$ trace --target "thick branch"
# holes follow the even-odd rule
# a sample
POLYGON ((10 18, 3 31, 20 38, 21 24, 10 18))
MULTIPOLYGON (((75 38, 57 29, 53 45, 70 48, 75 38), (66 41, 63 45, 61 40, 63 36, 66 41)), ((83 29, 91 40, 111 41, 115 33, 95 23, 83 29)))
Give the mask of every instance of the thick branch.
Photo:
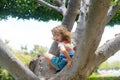
POLYGON ((95 60, 97 64, 99 64, 107 59, 113 55, 119 50, 120 50, 120 33, 118 34, 116 34, 114 39, 112 39, 106 42, 105 44, 98 48, 96 52, 95 51, 96 56, 96 60, 95 60))
POLYGON ((62 2, 60 7, 54 6, 48 3, 43 0, 38 0, 39 2, 40 3, 41 3, 57 11, 64 15, 65 11, 66 13, 66 9, 63 2, 63 5, 62 2))
POLYGON ((67 27, 70 32, 73 27, 76 17, 78 14, 78 13, 80 6, 80 1, 82 0, 70 0, 68 4, 68 7, 63 19, 62 24, 67 26, 67 27))
POLYGON ((120 11, 120 0, 117 0, 115 4, 112 6, 110 8, 107 14, 106 20, 106 24, 112 19, 117 12, 119 9, 120 11))
POLYGON ((34 74, 22 63, 8 50, 4 43, 0 40, 0 66, 2 66, 8 70, 14 77, 16 80, 39 80, 39 78, 34 74))

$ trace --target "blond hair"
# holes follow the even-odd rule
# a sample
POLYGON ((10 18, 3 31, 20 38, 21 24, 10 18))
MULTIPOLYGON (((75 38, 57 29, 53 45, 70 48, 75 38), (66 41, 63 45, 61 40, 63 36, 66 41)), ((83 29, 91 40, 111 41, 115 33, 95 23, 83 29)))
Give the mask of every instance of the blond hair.
POLYGON ((71 34, 70 33, 64 25, 60 25, 55 27, 51 30, 53 35, 57 34, 61 34, 62 36, 62 41, 68 41, 66 42, 71 43, 71 34))

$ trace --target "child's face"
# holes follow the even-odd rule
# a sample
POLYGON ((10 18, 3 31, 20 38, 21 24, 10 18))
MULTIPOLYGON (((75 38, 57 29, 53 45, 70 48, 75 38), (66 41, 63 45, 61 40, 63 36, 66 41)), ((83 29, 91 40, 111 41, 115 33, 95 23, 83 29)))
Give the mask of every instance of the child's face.
POLYGON ((62 41, 62 35, 60 34, 55 34, 54 36, 53 34, 53 39, 58 43, 62 41))

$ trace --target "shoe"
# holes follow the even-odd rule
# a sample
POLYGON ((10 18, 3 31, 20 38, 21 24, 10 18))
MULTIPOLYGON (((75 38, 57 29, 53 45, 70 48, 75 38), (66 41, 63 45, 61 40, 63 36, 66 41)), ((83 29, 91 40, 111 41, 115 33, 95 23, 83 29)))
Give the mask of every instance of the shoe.
POLYGON ((56 74, 62 70, 58 70, 54 73, 56 74))

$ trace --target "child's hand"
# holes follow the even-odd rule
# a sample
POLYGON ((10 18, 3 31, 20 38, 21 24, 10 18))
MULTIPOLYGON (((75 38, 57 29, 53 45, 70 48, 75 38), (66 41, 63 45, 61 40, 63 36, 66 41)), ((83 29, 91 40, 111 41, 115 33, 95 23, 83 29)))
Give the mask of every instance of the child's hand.
POLYGON ((67 66, 69 69, 72 65, 72 60, 70 60, 69 62, 68 60, 67 66))

